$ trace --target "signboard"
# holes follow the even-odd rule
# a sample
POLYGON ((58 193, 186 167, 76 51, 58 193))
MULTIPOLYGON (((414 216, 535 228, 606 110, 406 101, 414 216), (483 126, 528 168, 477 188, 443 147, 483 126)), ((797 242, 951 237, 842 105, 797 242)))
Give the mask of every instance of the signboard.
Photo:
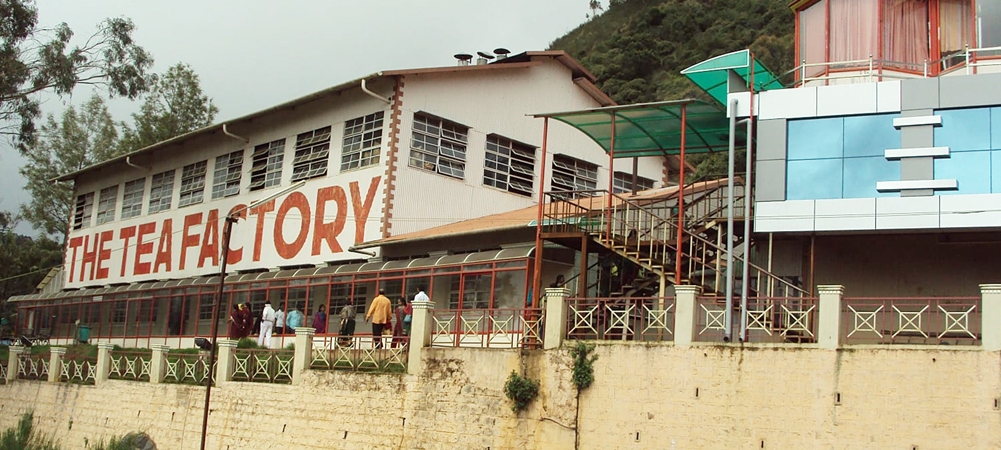
POLYGON ((316 179, 297 190, 250 209, 246 205, 272 194, 274 190, 259 191, 126 220, 74 231, 69 236, 64 266, 65 286, 70 288, 131 282, 215 275, 219 271, 225 216, 236 213, 241 219, 234 224, 227 262, 228 271, 320 263, 338 260, 355 259, 360 256, 346 251, 349 246, 378 237, 382 202, 381 176, 371 176, 372 171, 344 176, 316 179))

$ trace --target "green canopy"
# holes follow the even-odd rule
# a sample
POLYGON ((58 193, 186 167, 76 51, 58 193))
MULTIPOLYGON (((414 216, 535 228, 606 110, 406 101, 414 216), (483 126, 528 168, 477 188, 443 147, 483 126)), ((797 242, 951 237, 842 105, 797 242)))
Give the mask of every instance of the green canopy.
MULTIPOLYGON (((698 153, 728 151, 729 121, 722 106, 695 99, 672 101, 608 107, 566 112, 537 114, 533 116, 550 118, 566 123, 587 135, 602 147, 607 153, 612 151, 613 116, 615 127, 614 158, 622 158, 673 155, 681 152, 682 109, 685 114, 686 136, 685 153, 698 153)), ((744 132, 738 126, 739 140, 743 140, 744 132)))
POLYGON ((745 49, 718 56, 696 64, 680 72, 706 92, 721 105, 727 104, 728 84, 731 74, 735 74, 741 78, 745 87, 749 85, 752 62, 754 73, 754 91, 758 92, 771 89, 779 89, 783 87, 775 75, 768 70, 764 65, 752 57, 750 51, 745 49))

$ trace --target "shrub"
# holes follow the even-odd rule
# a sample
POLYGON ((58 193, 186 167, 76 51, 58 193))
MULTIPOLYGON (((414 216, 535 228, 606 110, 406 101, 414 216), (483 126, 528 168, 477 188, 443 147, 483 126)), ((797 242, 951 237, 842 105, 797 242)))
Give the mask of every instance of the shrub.
POLYGON ((539 382, 519 375, 513 370, 504 386, 506 396, 514 402, 512 410, 517 413, 526 409, 529 403, 537 397, 539 389, 539 382))
POLYGON ((597 355, 590 355, 595 348, 593 344, 588 344, 579 340, 571 352, 573 357, 572 379, 579 392, 592 384, 594 380, 594 373, 593 362, 597 359, 597 355))

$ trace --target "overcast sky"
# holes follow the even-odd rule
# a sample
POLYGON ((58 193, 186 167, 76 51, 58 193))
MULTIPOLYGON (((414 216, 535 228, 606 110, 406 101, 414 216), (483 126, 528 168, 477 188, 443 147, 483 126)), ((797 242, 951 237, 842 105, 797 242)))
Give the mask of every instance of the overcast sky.
MULTIPOLYGON (((587 20, 588 0, 284 0, 172 1, 90 0, 84 1, 36 0, 42 27, 66 22, 80 39, 92 35, 95 25, 107 17, 131 17, 137 28, 133 37, 155 57, 155 72, 161 72, 180 61, 191 65, 200 77, 202 87, 220 109, 216 122, 243 115, 381 70, 452 65, 454 53, 472 53, 504 47, 515 53, 527 50, 543 50, 554 40, 587 20)), ((5 142, 0 149, 0 210, 16 211, 29 198, 17 169, 24 161, 5 142)), ((68 102, 83 103, 91 91, 80 89, 70 98, 46 98, 44 111, 59 114, 68 102)), ((114 101, 110 104, 116 121, 127 120, 138 108, 138 102, 114 101)), ((29 224, 20 225, 19 233, 35 234, 29 224)))

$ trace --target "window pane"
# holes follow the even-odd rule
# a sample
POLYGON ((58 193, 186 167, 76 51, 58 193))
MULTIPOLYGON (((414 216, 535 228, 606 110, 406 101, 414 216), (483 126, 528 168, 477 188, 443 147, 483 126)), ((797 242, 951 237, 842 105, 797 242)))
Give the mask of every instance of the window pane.
MULTIPOLYGON (((1001 1, 977 1, 977 22, 979 37, 979 47, 984 48, 1001 46, 1001 1)), ((991 54, 996 55, 997 51, 991 54)))
POLYGON ((788 160, 794 160, 828 158, 839 158, 843 157, 844 131, 843 118, 826 118, 824 119, 812 119, 788 121, 788 160))
POLYGON ((875 55, 878 42, 878 0, 841 0, 830 3, 830 58, 831 62, 868 59, 870 55, 875 55))
POLYGON ((901 68, 918 69, 928 58, 928 8, 926 2, 919 1, 883 0, 883 60, 891 61, 888 65, 895 66, 892 62, 916 64, 916 66, 896 65, 901 68))
POLYGON ((881 181, 894 181, 900 179, 900 160, 887 161, 884 156, 871 156, 873 157, 849 158, 844 158, 844 177, 843 198, 868 198, 885 196, 894 197, 899 197, 899 192, 880 192, 876 190, 876 182, 881 181))
POLYGON ((823 199, 833 199, 842 197, 843 167, 843 159, 830 159, 795 161, 787 161, 787 191, 786 200, 823 199))
POLYGON ((960 194, 978 194, 991 192, 991 151, 977 151, 975 152, 963 152, 953 153, 947 158, 935 158, 934 163, 934 173, 936 179, 956 179, 958 183, 958 190, 944 190, 936 191, 937 195, 960 194))
POLYGON ((934 138, 935 146, 949 146, 951 152, 956 152, 976 150, 988 150, 991 146, 991 119, 990 108, 973 108, 958 110, 946 110, 936 111, 936 114, 942 117, 942 126, 934 128, 934 138))
POLYGON ((972 44, 971 40, 972 34, 972 12, 970 0, 939 0, 940 30, 940 37, 941 57, 946 57, 950 55, 957 55, 956 60, 943 61, 943 69, 965 60, 965 56, 959 57, 959 53, 965 53, 965 47, 972 44))
POLYGON ((883 157, 886 149, 892 149, 899 148, 901 144, 900 137, 900 131, 893 126, 893 119, 900 116, 896 114, 856 116, 844 118, 844 157, 867 156, 878 156, 883 157))
MULTIPOLYGON (((804 60, 808 63, 825 62, 826 33, 825 29, 826 9, 826 0, 821 0, 813 5, 799 12, 800 28, 800 60, 797 65, 804 60)), ((813 67, 806 70, 806 76, 813 76, 823 71, 824 67, 813 67)))

